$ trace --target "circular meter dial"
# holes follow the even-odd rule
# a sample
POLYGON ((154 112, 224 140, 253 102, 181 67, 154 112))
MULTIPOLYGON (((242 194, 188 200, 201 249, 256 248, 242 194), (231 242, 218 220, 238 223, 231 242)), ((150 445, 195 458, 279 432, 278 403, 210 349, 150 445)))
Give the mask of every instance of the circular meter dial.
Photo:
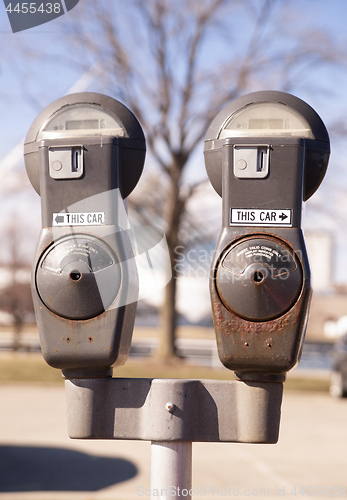
POLYGON ((73 237, 67 237, 55 243, 45 251, 40 260, 36 272, 36 286, 41 299, 48 309, 62 317, 74 320, 83 320, 95 317, 104 312, 114 301, 120 288, 121 280, 121 273, 119 260, 107 244, 95 237, 83 235, 77 235, 73 237))
POLYGON ((217 268, 216 283, 217 290, 222 301, 226 308, 243 318, 250 321, 267 321, 283 315, 296 301, 302 288, 303 278, 301 266, 293 250, 282 242, 274 238, 251 237, 235 244, 223 256, 217 268))

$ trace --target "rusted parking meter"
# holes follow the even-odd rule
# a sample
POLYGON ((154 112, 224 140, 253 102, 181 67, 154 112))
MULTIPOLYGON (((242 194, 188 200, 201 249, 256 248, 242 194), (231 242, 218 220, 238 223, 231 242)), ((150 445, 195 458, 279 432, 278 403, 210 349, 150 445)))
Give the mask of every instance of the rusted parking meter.
POLYGON ((44 109, 35 120, 30 128, 25 141, 25 163, 30 181, 41 197, 42 217, 42 228, 36 252, 32 276, 32 291, 43 356, 49 365, 61 369, 67 378, 105 377, 112 373, 112 366, 123 365, 129 353, 138 295, 138 277, 132 247, 122 220, 125 211, 123 201, 133 190, 141 175, 145 156, 145 139, 140 125, 132 113, 121 103, 109 97, 94 93, 77 93, 59 99, 44 109))
POLYGON ((223 200, 223 227, 217 246, 211 270, 210 289, 219 356, 224 365, 235 372, 238 378, 245 381, 283 381, 287 372, 296 365, 300 356, 308 315, 311 292, 309 266, 301 227, 302 205, 318 188, 326 172, 330 150, 328 133, 321 119, 308 104, 289 94, 272 91, 261 91, 244 96, 232 102, 219 113, 210 126, 205 141, 205 164, 211 184, 223 200))

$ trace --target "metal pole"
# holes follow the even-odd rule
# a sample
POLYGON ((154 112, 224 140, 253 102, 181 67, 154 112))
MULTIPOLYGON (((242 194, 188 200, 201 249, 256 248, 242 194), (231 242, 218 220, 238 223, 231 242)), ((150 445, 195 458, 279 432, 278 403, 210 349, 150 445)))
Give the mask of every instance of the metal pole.
POLYGON ((173 497, 177 500, 191 500, 192 468, 192 442, 180 441, 181 442, 157 441, 151 441, 151 500, 162 500, 173 497))

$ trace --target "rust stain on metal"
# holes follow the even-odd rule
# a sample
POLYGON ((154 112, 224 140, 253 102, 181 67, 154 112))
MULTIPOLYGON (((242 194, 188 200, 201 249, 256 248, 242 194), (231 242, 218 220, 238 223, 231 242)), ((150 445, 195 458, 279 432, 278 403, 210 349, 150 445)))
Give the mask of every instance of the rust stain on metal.
POLYGON ((281 316, 272 320, 260 322, 247 321, 230 311, 222 304, 214 287, 212 287, 211 294, 215 329, 218 349, 221 361, 227 368, 235 370, 248 365, 253 366, 255 370, 261 370, 263 366, 268 365, 273 372, 287 371, 296 363, 302 344, 301 333, 307 317, 307 309, 305 305, 309 299, 310 294, 308 290, 302 291, 295 306, 281 316))

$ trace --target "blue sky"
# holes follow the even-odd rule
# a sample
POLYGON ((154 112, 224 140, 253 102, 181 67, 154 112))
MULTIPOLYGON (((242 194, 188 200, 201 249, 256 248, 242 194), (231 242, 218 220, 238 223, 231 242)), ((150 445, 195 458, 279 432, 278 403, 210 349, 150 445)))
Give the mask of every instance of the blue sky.
MULTIPOLYGON (((13 34, 2 2, 0 8, 0 161, 9 153, 26 134, 32 122, 40 110, 51 102, 65 94, 84 73, 80 67, 62 67, 59 57, 70 57, 69 48, 64 42, 61 36, 63 26, 69 16, 78 16, 79 5, 62 17, 47 24, 22 32, 13 34), (25 57, 18 47, 19 43, 26 46, 32 55, 31 59, 25 57), (35 57, 35 50, 44 47, 47 57, 35 57), (36 76, 33 80, 24 75, 32 70, 36 76)), ((347 0, 289 0, 293 17, 290 21, 292 30, 305 28, 307 23, 327 30, 333 39, 339 40, 341 51, 346 45, 346 61, 339 67, 312 67, 297 74, 298 84, 293 93, 308 102, 320 115, 328 129, 338 120, 347 116, 347 37, 346 32, 347 0)), ((347 203, 343 200, 347 187, 347 164, 344 151, 347 141, 332 135, 331 139, 332 155, 327 175, 322 187, 307 205, 306 222, 308 228, 329 230, 335 234, 338 253, 338 266, 341 270, 337 274, 338 279, 347 279, 347 270, 342 270, 344 259, 344 249, 347 244, 343 224, 330 215, 331 211, 347 222, 347 203), (334 188, 338 188, 340 192, 334 193, 334 188)), ((29 212, 34 234, 40 227, 40 205, 38 196, 30 188, 25 178, 23 161, 19 163, 0 183, 0 194, 3 208, 0 212, 0 225, 3 225, 11 214, 16 213, 25 220, 29 212)), ((206 177, 201 150, 196 152, 188 176, 188 180, 206 177)), ((85 90, 100 91, 97 81, 93 81, 85 90)), ((114 8, 118 0, 109 0, 110 8, 114 8)), ((216 224, 220 222, 217 208, 216 224)), ((240 33, 246 28, 242 26, 240 33)))
MULTIPOLYGON (((30 124, 40 109, 67 92, 82 74, 81 68, 63 67, 54 64, 54 58, 49 58, 48 55, 54 53, 60 56, 69 57, 69 48, 63 42, 60 36, 61 28, 66 21, 67 16, 78 16, 78 6, 64 16, 41 26, 15 34, 12 33, 4 6, 0 5, 0 129, 1 133, 0 150, 0 158, 7 153, 26 133, 30 124), (18 42, 23 43, 35 54, 35 47, 46 47, 47 57, 45 60, 33 58, 27 62, 20 54, 17 47, 18 42), (26 64, 41 75, 41 81, 29 81, 28 86, 21 73, 26 64), (33 100, 22 94, 26 84, 33 100), (54 73, 58 66, 58 74, 54 73)), ((317 71, 313 67, 303 75, 298 74, 298 80, 302 77, 304 86, 299 86, 295 93, 299 97, 307 101, 320 115, 327 126, 347 111, 347 97, 344 92, 347 87, 347 48, 346 51, 346 67, 327 69, 322 73, 320 67, 317 71), (315 86, 319 80, 320 90, 315 89, 315 93, 310 92, 310 79, 315 86)), ((316 25, 328 30, 332 36, 347 44, 346 28, 347 12, 347 2, 343 0, 290 0, 292 11, 298 16, 297 27, 304 26, 308 17, 316 25)), ((98 90, 98 82, 93 82, 87 90, 98 90)), ((109 0, 110 6, 114 7, 117 1, 109 0)))

